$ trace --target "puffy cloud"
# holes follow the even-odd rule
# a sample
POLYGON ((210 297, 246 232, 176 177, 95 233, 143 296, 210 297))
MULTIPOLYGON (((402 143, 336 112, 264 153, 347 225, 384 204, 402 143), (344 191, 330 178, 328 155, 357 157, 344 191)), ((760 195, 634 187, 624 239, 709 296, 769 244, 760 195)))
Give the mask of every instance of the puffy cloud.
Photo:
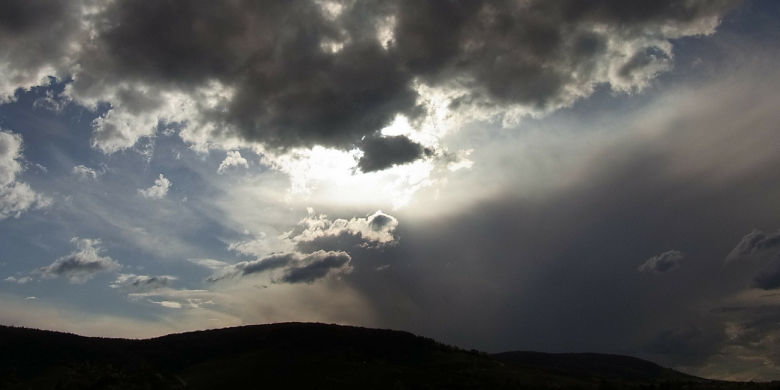
POLYGON ((218 168, 217 172, 221 174, 231 167, 241 167, 248 168, 249 165, 247 160, 243 157, 241 155, 239 151, 228 151, 226 157, 220 164, 218 168))
POLYGON ((162 275, 151 276, 147 275, 125 274, 119 274, 115 281, 110 284, 110 287, 118 289, 137 291, 150 291, 168 287, 171 282, 172 282, 178 279, 174 276, 162 275))
POLYGON ((677 250, 669 250, 648 259, 637 268, 641 272, 650 272, 658 274, 662 274, 674 270, 680 266, 680 264, 684 258, 684 254, 677 250))
POLYGON ((144 189, 138 189, 138 191, 143 197, 153 199, 160 199, 164 198, 167 194, 169 189, 172 185, 169 179, 166 178, 163 174, 159 174, 159 178, 155 179, 154 183, 151 187, 144 189))
POLYGON ((256 274, 260 274, 276 270, 281 270, 279 277, 272 280, 276 283, 312 283, 329 275, 349 273, 351 270, 350 255, 342 251, 326 251, 321 250, 307 254, 294 252, 275 254, 252 261, 244 261, 226 267, 209 277, 209 281, 214 282, 229 278, 241 277, 256 274))
POLYGON ((17 181, 17 176, 22 172, 23 168, 20 162, 22 155, 22 149, 23 145, 21 136, 17 134, 5 131, 0 131, 0 220, 10 217, 18 217, 22 212, 32 209, 45 207, 52 203, 50 199, 37 193, 33 190, 25 183, 17 181))
POLYGON ((70 283, 79 284, 83 283, 94 277, 98 273, 118 270, 122 266, 116 261, 110 257, 102 255, 101 240, 75 237, 70 241, 76 246, 76 250, 68 255, 59 258, 49 265, 38 269, 34 273, 46 278, 66 277, 70 283))
POLYGON ((383 170, 393 166, 408 163, 416 160, 424 156, 429 156, 433 154, 432 150, 428 149, 404 136, 389 136, 385 137, 371 137, 363 141, 361 148, 363 154, 358 162, 358 167, 364 172, 383 170))
MULTIPOLYGON (((377 211, 366 217, 330 220, 326 215, 311 215, 300 221, 297 227, 286 235, 299 248, 310 248, 323 244, 329 240, 341 240, 348 239, 353 245, 370 246, 378 246, 392 244, 396 239, 394 233, 399 224, 396 218, 381 211, 377 211)), ((343 242, 342 246, 350 244, 343 242)))
POLYGON ((619 92, 643 89, 656 74, 670 68, 673 53, 670 39, 713 32, 721 17, 737 0, 666 0, 628 5, 617 0, 580 1, 441 1, 422 4, 407 0, 351 2, 284 1, 176 1, 143 3, 125 0, 104 3, 51 1, 45 13, 20 0, 13 0, 0 24, 0 39, 7 49, 2 58, 2 91, 33 85, 44 75, 72 76, 66 94, 76 102, 94 108, 101 102, 110 102, 110 110, 94 122, 93 146, 109 153, 133 146, 140 138, 153 136, 161 123, 183 123, 182 138, 201 147, 233 147, 238 143, 259 143, 269 150, 283 151, 317 145, 349 150, 368 138, 360 168, 368 172, 425 155, 407 140, 377 137, 399 114, 420 125, 439 106, 470 115, 477 110, 510 122, 520 116, 551 111, 592 93, 595 85, 607 84, 619 92), (429 101, 423 90, 445 91, 447 103, 429 101))
POLYGON ((91 168, 87 167, 83 165, 75 165, 72 170, 73 175, 77 176, 81 180, 95 180, 103 173, 91 168))

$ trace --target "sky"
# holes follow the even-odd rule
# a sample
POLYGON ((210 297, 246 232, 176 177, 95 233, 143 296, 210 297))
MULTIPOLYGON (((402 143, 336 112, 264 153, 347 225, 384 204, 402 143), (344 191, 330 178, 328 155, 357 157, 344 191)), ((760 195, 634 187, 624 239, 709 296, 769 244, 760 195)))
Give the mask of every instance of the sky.
POLYGON ((773 0, 498 0, 494 1, 330 0, 253 1, 5 0, 0 11, 0 323, 72 332, 84 335, 140 338, 190 330, 286 321, 313 321, 406 330, 462 347, 495 352, 511 350, 618 353, 641 357, 705 377, 742 380, 780 379, 780 39, 780 3, 773 0))

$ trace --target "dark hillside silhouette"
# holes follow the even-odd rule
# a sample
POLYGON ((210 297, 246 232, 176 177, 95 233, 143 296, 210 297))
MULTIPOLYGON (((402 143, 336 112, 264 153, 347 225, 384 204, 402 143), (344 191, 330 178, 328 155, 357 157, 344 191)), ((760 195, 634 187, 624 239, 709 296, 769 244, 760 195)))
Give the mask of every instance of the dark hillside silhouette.
POLYGON ((85 337, 64 333, 0 326, 0 389, 156 389, 335 388, 390 389, 476 388, 575 388, 588 389, 611 388, 658 389, 775 388, 772 384, 748 384, 711 381, 677 372, 640 359, 621 356, 593 354, 548 354, 532 352, 510 352, 493 355, 451 347, 406 332, 309 323, 283 323, 191 332, 144 340, 131 340, 85 337))

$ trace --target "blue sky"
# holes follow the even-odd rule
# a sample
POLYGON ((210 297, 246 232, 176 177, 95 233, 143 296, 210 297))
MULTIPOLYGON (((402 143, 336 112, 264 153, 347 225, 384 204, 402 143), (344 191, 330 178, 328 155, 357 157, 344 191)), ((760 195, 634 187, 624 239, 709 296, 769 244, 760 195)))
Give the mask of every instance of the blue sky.
POLYGON ((415 4, 411 2, 298 1, 286 4, 179 2, 151 5, 120 1, 52 1, 40 3, 10 2, 0 20, 0 104, 0 321, 5 323, 105 336, 144 337, 196 329, 282 321, 320 321, 409 330, 465 347, 496 351, 519 349, 623 353, 644 357, 700 375, 733 379, 778 379, 780 360, 774 353, 780 302, 778 147, 778 3, 771 1, 640 1, 636 8, 606 0, 579 7, 573 2, 415 4))

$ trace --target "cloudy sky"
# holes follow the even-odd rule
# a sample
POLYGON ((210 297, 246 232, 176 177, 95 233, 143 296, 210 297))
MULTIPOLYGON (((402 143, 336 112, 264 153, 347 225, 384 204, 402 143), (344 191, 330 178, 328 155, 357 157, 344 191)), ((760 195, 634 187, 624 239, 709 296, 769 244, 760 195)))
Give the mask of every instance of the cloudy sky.
POLYGON ((493 1, 327 0, 255 1, 5 0, 0 11, 0 322, 101 336, 146 337, 187 330, 283 321, 317 321, 407 330, 459 346, 490 351, 518 350, 608 352, 640 356, 702 376, 735 379, 780 379, 780 5, 775 0, 499 0, 493 1))

